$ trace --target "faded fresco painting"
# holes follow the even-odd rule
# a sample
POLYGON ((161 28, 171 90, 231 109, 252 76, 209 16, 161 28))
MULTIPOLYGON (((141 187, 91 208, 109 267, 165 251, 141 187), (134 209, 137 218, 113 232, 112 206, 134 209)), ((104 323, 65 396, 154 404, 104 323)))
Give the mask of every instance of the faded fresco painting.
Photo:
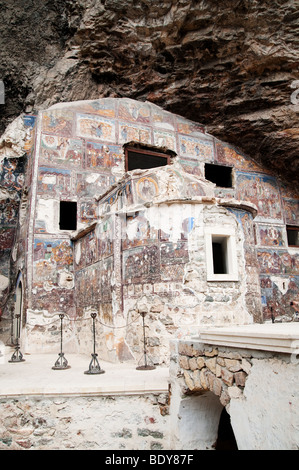
POLYGON ((41 141, 42 150, 41 157, 45 162, 49 162, 67 166, 69 164, 81 167, 83 162, 83 145, 82 140, 78 139, 69 139, 61 137, 46 134, 42 134, 41 141))
POLYGON ((70 110, 61 109, 53 110, 55 109, 44 112, 42 118, 42 128, 45 133, 53 134, 59 136, 70 137, 72 133, 73 119, 73 114, 70 110))
POLYGON ((266 175, 243 173, 237 173, 237 195, 238 199, 252 202, 258 209, 258 217, 266 219, 275 219, 282 220, 282 214, 281 199, 279 189, 276 180, 272 177, 266 175))
POLYGON ((106 145, 94 142, 88 141, 86 145, 86 168, 91 169, 98 170, 109 169, 115 166, 120 165, 123 159, 123 151, 120 146, 112 145, 106 145))
POLYGON ((77 129, 77 135, 84 138, 100 140, 111 142, 115 142, 115 123, 113 120, 104 118, 96 115, 78 114, 77 117, 76 127, 77 129))

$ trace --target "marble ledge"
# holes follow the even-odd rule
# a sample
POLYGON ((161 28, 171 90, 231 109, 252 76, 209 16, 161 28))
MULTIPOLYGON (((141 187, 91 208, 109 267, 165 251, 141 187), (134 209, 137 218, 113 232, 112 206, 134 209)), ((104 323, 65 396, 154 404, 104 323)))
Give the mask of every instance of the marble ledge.
POLYGON ((194 339, 206 344, 231 347, 245 349, 250 349, 291 354, 297 353, 299 346, 299 322, 289 322, 287 323, 269 323, 259 324, 237 325, 218 327, 201 327, 199 331, 199 336, 194 339))

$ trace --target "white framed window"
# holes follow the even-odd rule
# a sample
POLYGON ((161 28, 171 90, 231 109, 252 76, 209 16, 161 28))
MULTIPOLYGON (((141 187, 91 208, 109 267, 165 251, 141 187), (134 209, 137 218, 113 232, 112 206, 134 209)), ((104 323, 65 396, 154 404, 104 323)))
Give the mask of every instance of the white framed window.
POLYGON ((205 232, 206 258, 207 262, 207 281, 238 281, 238 270, 236 248, 236 242, 234 230, 233 228, 222 228, 206 227, 205 232))

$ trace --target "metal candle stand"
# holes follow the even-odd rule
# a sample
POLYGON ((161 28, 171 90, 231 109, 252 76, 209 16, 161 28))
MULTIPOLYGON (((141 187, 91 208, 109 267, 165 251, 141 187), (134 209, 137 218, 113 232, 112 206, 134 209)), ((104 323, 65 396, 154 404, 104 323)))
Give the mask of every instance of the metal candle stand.
POLYGON ((144 350, 144 364, 145 365, 136 367, 136 370, 151 370, 155 369, 155 366, 153 365, 149 365, 148 362, 146 346, 145 329, 144 316, 145 318, 146 313, 144 312, 139 313, 141 314, 143 321, 143 332, 144 350))
POLYGON ((64 315, 65 314, 59 314, 59 316, 61 323, 61 329, 60 327, 61 332, 60 335, 61 339, 60 344, 61 342, 61 349, 59 355, 59 357, 52 368, 54 370, 62 370, 70 368, 70 367, 68 364, 68 362, 64 356, 64 354, 62 351, 62 344, 63 330, 62 326, 64 315))
POLYGON ((105 373, 105 371, 101 369, 100 365, 98 361, 97 356, 98 356, 95 351, 95 342, 96 344, 95 337, 95 319, 97 314, 95 313, 91 313, 91 316, 93 320, 93 337, 94 347, 92 355, 91 353, 92 358, 88 370, 83 373, 89 375, 101 374, 105 373))
POLYGON ((17 341, 16 345, 15 350, 11 358, 8 362, 13 363, 22 362, 26 361, 25 360, 20 350, 19 342, 19 338, 20 320, 20 315, 16 315, 17 325, 17 341))

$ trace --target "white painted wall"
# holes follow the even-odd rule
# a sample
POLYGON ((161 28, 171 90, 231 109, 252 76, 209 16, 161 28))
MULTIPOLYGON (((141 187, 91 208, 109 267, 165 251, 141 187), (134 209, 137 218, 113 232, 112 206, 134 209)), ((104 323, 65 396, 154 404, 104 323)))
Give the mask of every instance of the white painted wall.
POLYGON ((231 422, 237 442, 239 450, 299 450, 299 363, 293 362, 287 363, 278 359, 261 360, 255 359, 253 363, 244 391, 244 397, 231 400, 229 411, 231 418, 231 422))

